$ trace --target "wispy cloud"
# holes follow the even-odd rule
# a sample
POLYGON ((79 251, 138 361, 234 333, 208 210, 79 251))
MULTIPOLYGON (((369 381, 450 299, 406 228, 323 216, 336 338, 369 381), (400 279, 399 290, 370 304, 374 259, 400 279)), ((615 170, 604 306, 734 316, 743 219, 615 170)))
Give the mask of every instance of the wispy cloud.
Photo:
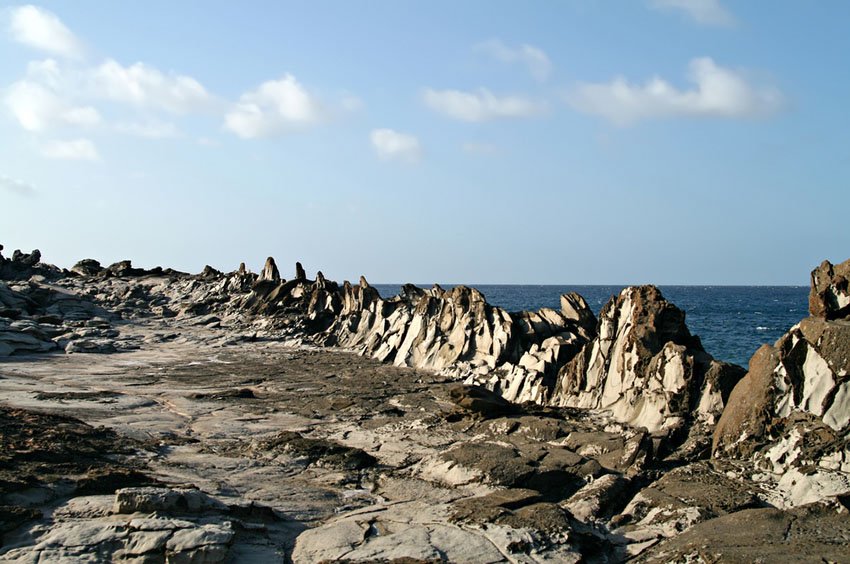
POLYGON ((52 54, 72 58, 82 58, 83 50, 82 43, 61 21, 56 15, 45 9, 31 5, 26 5, 10 9, 9 30, 12 37, 15 41, 52 54))
POLYGON ((475 44, 474 51, 504 63, 512 64, 516 63, 524 65, 528 71, 536 80, 543 82, 547 80, 552 70, 552 64, 546 53, 541 49, 532 45, 524 44, 514 47, 509 46, 496 39, 475 44))
POLYGON ((677 11, 698 24, 708 26, 731 27, 737 24, 735 17, 721 4, 719 0, 649 0, 649 5, 656 10, 665 11, 677 11))
POLYGON ((101 120, 100 113, 92 106, 75 105, 70 101, 59 96, 55 91, 44 85, 30 80, 25 79, 12 84, 9 88, 4 102, 23 129, 36 132, 45 130, 55 125, 88 127, 99 124, 101 120))
POLYGON ((286 74, 282 79, 264 82, 256 89, 243 94, 239 100, 225 116, 225 128, 243 138, 269 137, 320 122, 324 116, 324 111, 318 100, 291 74, 286 74))
POLYGON ((386 160, 398 160, 408 162, 416 162, 420 160, 422 151, 418 138, 412 135, 398 132, 391 129, 384 128, 373 130, 370 135, 371 142, 379 157, 386 160))
POLYGON ((732 118, 750 118, 772 114, 783 107, 783 97, 780 91, 773 86, 754 83, 743 72, 721 67, 710 58, 697 58, 690 61, 688 77, 695 87, 682 91, 660 77, 654 77, 642 85, 629 83, 625 78, 619 77, 607 83, 579 83, 567 96, 568 103, 576 110, 590 114, 598 115, 618 125, 627 125, 647 119, 681 116, 698 116, 732 118))
POLYGON ((0 175, 0 187, 3 191, 24 197, 32 197, 36 195, 36 190, 32 185, 21 180, 11 178, 4 175, 0 175))
POLYGON ((99 161, 100 156, 93 142, 87 139, 80 138, 78 139, 63 141, 50 141, 41 146, 42 153, 45 157, 53 159, 99 161))
POLYGON ((541 114, 547 109, 544 103, 520 96, 497 96, 488 90, 483 88, 475 92, 467 92, 455 90, 441 90, 425 89, 423 96, 424 103, 431 109, 454 119, 470 122, 481 122, 499 118, 525 118, 541 114))

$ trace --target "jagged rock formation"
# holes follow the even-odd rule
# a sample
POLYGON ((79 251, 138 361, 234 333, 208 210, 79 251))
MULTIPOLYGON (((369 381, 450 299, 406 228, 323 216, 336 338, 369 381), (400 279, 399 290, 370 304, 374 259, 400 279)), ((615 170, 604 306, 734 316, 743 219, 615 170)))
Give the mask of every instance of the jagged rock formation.
POLYGON ((850 259, 837 265, 833 266, 829 261, 825 261, 811 273, 811 290, 809 300, 809 309, 812 316, 829 320, 847 318, 850 314, 850 277, 850 259))
POLYGON ((600 313, 598 336, 590 342, 569 362, 562 367, 558 375, 558 385, 552 397, 552 404, 564 406, 608 410, 616 420, 653 431, 677 429, 690 420, 705 420, 713 423, 723 409, 724 401, 743 372, 739 367, 715 361, 703 349, 698 338, 691 336, 685 324, 685 313, 664 299, 659 290, 653 286, 625 288, 618 297, 607 304, 600 313))
MULTIPOLYGON (((164 362, 128 372, 122 356, 65 357, 61 376, 23 362, 0 381, 11 402, 85 411, 93 401, 97 416, 169 450, 149 460, 172 457, 182 486, 188 481, 187 451, 207 462, 191 479, 209 485, 241 476, 239 487, 221 486, 229 497, 259 486, 266 495, 289 502, 303 493, 271 491, 296 474, 309 504, 322 504, 328 512, 310 517, 309 531, 297 524, 287 546, 296 563, 339 558, 370 561, 396 558, 513 561, 687 561, 707 544, 723 547, 710 557, 750 559, 756 552, 722 539, 749 517, 768 537, 798 553, 812 544, 787 528, 798 523, 840 555, 850 491, 850 296, 847 283, 850 263, 823 264, 812 273, 811 315, 773 345, 758 350, 744 379, 742 368, 715 361, 686 327, 685 315, 652 286, 628 287, 604 307, 598 320, 580 295, 563 295, 559 309, 512 313, 490 305, 479 291, 466 287, 422 289, 406 284, 398 296, 384 298, 367 282, 335 284, 318 271, 312 281, 298 262, 293 280, 283 281, 272 257, 257 276, 244 267, 226 274, 208 266, 197 276, 162 268, 142 269, 125 260, 106 267, 89 258, 65 272, 40 262, 40 253, 0 259, 0 356, 54 351, 107 353, 142 349, 127 356, 137 359, 162 345, 164 362), (284 343, 341 347, 386 363, 383 367, 354 357, 280 346, 284 343), (34 392, 33 381, 44 377, 63 387, 34 392), (106 389, 102 374, 117 373, 120 390, 106 389), (174 425, 181 426, 196 444, 173 437, 174 425), (179 406, 179 417, 159 401, 179 406), (87 389, 68 392, 82 380, 87 389), (148 417, 159 421, 150 433, 148 417)), ((243 522, 244 509, 222 504, 197 489, 121 489, 109 477, 105 496, 72 498, 53 514, 49 534, 35 524, 32 538, 2 555, 35 560, 97 556, 207 561, 241 557, 267 543, 266 533, 285 526, 272 511, 243 522)), ((15 509, 7 515, 10 529, 42 516, 15 509)), ((22 451, 14 444, 5 450, 13 457, 22 451)))
POLYGON ((846 274, 850 266, 849 260, 835 267, 826 262, 812 272, 812 286, 809 300, 811 316, 795 326, 772 346, 764 345, 753 356, 748 374, 735 388, 714 432, 713 451, 715 456, 754 460, 759 467, 780 481, 786 495, 779 503, 797 505, 833 495, 850 493, 850 312, 845 305, 848 299, 846 274))

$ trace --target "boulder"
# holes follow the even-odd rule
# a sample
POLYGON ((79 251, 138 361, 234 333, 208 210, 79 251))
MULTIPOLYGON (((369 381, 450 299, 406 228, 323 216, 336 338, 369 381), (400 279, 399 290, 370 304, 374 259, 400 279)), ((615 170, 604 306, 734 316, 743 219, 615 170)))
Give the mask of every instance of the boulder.
POLYGON ((28 254, 23 253, 19 250, 14 251, 11 259, 12 263, 16 263, 22 267, 32 267, 38 264, 41 259, 41 253, 37 248, 28 254))
POLYGON ((72 272, 81 276, 96 276, 102 273, 104 270, 99 261, 92 259, 84 259, 77 262, 71 269, 72 272))
POLYGON ((750 360, 750 371, 735 387, 714 433, 712 451, 719 456, 749 457, 760 447, 776 438, 770 433, 779 421, 796 413, 804 413, 813 416, 838 433, 845 433, 850 426, 850 323, 842 321, 830 321, 810 316, 777 341, 775 346, 763 345, 750 360))
POLYGON ((847 540, 850 536, 850 520, 847 509, 839 505, 812 504, 789 511, 784 511, 774 508, 755 508, 724 515, 701 523, 671 539, 652 547, 635 562, 652 563, 687 562, 846 562, 848 557, 847 540))
POLYGON ((295 269, 295 279, 301 281, 307 280, 306 272, 300 262, 296 262, 295 269))

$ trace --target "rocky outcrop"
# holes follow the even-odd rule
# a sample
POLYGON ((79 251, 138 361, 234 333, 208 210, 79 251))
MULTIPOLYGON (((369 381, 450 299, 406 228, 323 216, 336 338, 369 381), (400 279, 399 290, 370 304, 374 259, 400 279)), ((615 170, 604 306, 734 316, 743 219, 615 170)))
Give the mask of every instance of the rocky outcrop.
POLYGON ((79 261, 70 269, 72 273, 74 273, 80 276, 95 276, 102 273, 104 269, 99 261, 92 259, 84 259, 79 261))
POLYGON ((829 320, 845 318, 850 315, 850 259, 842 263, 833 266, 829 261, 825 261, 811 273, 811 287, 809 299, 809 310, 811 315, 829 320))
MULTIPOLYGON (((128 260, 102 268, 95 260, 80 261, 73 272, 100 280, 89 295, 125 317, 148 315, 194 319, 203 324, 225 323, 248 324, 266 333, 321 345, 339 346, 393 365, 434 370, 467 384, 484 386, 512 402, 607 410, 617 421, 668 434, 696 423, 711 426, 720 415, 730 390, 743 373, 739 368, 714 361, 688 331, 683 312, 665 300, 657 288, 650 286, 628 288, 606 305, 598 322, 585 300, 575 293, 562 295, 560 310, 545 308, 535 312, 509 312, 489 304, 478 289, 460 286, 446 290, 437 285, 428 290, 405 284, 399 295, 385 299, 362 277, 357 285, 330 282, 319 271, 314 281, 308 280, 303 265, 296 263, 294 280, 283 281, 273 258, 269 257, 259 277, 244 269, 226 275, 209 268, 196 277, 159 268, 148 270, 134 268, 128 260)), ((81 343, 65 350, 109 350, 108 346, 81 343)))
MULTIPOLYGON (((62 271, 54 266, 41 263, 41 253, 37 248, 30 253, 24 253, 19 250, 15 250, 10 258, 4 258, 1 251, 0 254, 0 280, 23 280, 27 279, 33 275, 38 274, 50 278, 55 278, 62 275, 62 271)), ((4 248, 0 245, 0 251, 4 248)))
POLYGON ((258 280, 263 281, 278 282, 282 281, 281 280, 280 274, 276 265, 273 257, 268 257, 265 264, 263 269, 260 274, 258 280))
POLYGON ((692 336, 685 324, 685 313, 665 299, 655 286, 627 287, 600 312, 598 335, 559 370, 557 383, 551 402, 556 405, 609 411, 616 420, 653 431, 668 431, 677 429, 692 421, 701 419, 712 422, 722 412, 724 403, 732 387, 744 372, 739 368, 715 361, 703 349, 698 339, 692 336))
POLYGON ((775 503, 792 506, 850 492, 850 313, 845 307, 848 261, 835 267, 825 262, 813 272, 810 305, 812 316, 800 322, 774 344, 761 347, 751 359, 749 372, 734 389, 714 432, 712 449, 715 456, 752 460, 773 479, 778 481, 783 497, 775 503))

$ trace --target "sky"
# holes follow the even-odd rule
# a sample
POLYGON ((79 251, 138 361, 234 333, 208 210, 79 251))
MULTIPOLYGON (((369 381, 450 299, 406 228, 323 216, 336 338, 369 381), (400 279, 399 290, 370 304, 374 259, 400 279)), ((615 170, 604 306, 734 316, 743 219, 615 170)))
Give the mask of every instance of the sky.
POLYGON ((365 275, 371 282, 563 284, 808 284, 809 271, 825 259, 837 262, 850 258, 850 71, 850 2, 693 0, 431 1, 200 2, 110 2, 79 0, 28 5, 0 2, 0 240, 8 257, 13 249, 41 249, 45 261, 66 267, 89 256, 106 264, 128 258, 138 267, 167 266, 197 273, 207 264, 228 272, 241 262, 258 272, 267 256, 275 257, 284 277, 291 277, 296 260, 336 281, 365 275))

